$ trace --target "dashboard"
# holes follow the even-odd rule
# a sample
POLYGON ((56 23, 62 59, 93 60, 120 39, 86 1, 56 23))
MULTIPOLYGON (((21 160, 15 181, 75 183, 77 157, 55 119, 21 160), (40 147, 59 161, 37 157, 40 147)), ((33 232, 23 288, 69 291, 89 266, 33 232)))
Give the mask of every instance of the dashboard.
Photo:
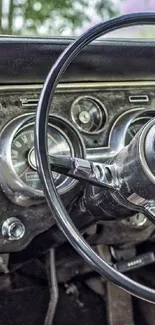
MULTIPOLYGON (((130 143, 133 137, 146 122, 155 116, 155 73, 154 68, 155 48, 153 42, 136 41, 107 40, 103 41, 97 41, 87 47, 72 64, 64 75, 56 90, 51 107, 48 128, 48 150, 50 154, 74 156, 98 162, 103 162, 110 159, 125 146, 130 143)), ((0 248, 2 252, 12 252, 24 249, 35 237, 51 228, 50 237, 53 241, 64 242, 61 233, 54 235, 53 227, 55 223, 44 198, 42 187, 37 170, 34 147, 34 119, 40 93, 46 76, 52 64, 66 46, 70 44, 71 40, 31 39, 13 38, 0 39, 0 48, 1 52, 0 63, 0 162, 1 169, 0 180, 2 191, 0 198, 1 205, 0 216, 0 222, 2 226, 9 218, 17 218, 21 220, 25 228, 24 236, 19 240, 9 240, 0 231, 0 248)), ((136 214, 124 220, 103 221, 104 231, 101 242, 109 245, 135 243, 147 240, 154 233, 155 227, 143 214, 136 214)), ((83 191, 84 185, 66 176, 54 173, 54 179, 59 193, 66 208, 73 204, 75 199, 83 191)), ((87 226, 87 214, 86 218, 73 216, 74 221, 79 228, 87 226)), ((94 243, 101 243, 99 234, 94 243)))
MULTIPOLYGON (((86 158, 93 161, 103 162, 109 159, 113 156, 129 143, 141 127, 155 115, 154 107, 155 107, 154 85, 150 82, 145 85, 137 82, 134 86, 133 82, 121 84, 117 83, 103 83, 96 84, 86 83, 67 85, 69 84, 60 84, 57 89, 51 108, 51 113, 49 117, 48 132, 48 154, 73 156, 82 158, 86 158)), ((5 115, 5 121, 1 118, 1 132, 0 136, 1 142, 0 150, 1 178, 2 188, 7 196, 15 203, 22 206, 29 206, 42 203, 44 198, 42 189, 37 170, 37 164, 35 159, 34 142, 34 127, 35 111, 38 103, 41 86, 31 85, 33 86, 26 85, 23 92, 23 86, 9 88, 2 86, 0 90, 1 116, 5 115)), ((65 176, 54 172, 53 175, 58 191, 61 196, 70 192, 76 186, 78 182, 65 176)))

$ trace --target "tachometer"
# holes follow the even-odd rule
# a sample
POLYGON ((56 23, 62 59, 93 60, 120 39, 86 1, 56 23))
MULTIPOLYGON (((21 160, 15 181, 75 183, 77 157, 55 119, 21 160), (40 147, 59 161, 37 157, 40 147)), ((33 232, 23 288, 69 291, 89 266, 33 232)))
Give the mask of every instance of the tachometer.
POLYGON ((139 117, 134 120, 130 125, 127 131, 125 142, 125 145, 128 145, 133 138, 136 134, 141 128, 142 126, 148 122, 151 118, 151 116, 141 116, 143 117, 139 117))
MULTIPOLYGON (((42 190, 42 186, 37 170, 36 162, 35 158, 34 141, 34 122, 25 126, 21 129, 19 131, 15 137, 12 142, 11 151, 11 156, 14 169, 21 180, 25 183, 30 187, 36 190, 42 190)), ((49 154, 58 155, 62 155, 73 156, 73 149, 69 140, 64 133, 57 127, 49 124, 48 129, 48 148, 49 154)), ((57 173, 53 173, 54 179, 58 189, 66 180, 66 176, 57 173)))

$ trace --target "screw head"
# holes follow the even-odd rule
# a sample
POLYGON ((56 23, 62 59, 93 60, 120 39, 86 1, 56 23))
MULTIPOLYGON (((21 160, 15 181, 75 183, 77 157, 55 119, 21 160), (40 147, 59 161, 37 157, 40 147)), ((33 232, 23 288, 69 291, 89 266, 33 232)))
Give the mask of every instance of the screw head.
POLYGON ((22 238, 24 236, 25 232, 25 228, 24 224, 20 221, 20 219, 14 217, 10 217, 12 218, 9 218, 3 222, 1 230, 2 234, 6 239, 11 240, 18 240, 22 238))

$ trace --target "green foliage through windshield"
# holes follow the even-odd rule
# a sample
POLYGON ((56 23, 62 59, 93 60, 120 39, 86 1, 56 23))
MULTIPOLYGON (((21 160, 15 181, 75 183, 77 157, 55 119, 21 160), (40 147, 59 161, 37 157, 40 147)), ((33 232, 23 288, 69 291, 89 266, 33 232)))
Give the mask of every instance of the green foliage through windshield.
MULTIPOLYGON (((36 35, 41 36, 76 36, 80 34, 90 27, 100 22, 119 15, 132 12, 147 11, 155 11, 155 0, 37 0, 0 0, 0 34, 5 35, 28 35, 32 36, 36 35)), ((142 37, 155 37, 155 28, 144 28, 138 35, 137 28, 135 33, 129 29, 129 31, 124 33, 123 35, 121 30, 117 35, 120 37, 131 37, 139 35, 142 37)))
POLYGON ((76 35, 80 29, 86 25, 88 27, 96 22, 110 18, 118 14, 118 7, 113 0, 37 0, 39 1, 31 0, 0 0, 0 33, 12 35, 14 34, 23 35, 29 34, 30 35, 46 35, 50 36, 55 35, 76 35))

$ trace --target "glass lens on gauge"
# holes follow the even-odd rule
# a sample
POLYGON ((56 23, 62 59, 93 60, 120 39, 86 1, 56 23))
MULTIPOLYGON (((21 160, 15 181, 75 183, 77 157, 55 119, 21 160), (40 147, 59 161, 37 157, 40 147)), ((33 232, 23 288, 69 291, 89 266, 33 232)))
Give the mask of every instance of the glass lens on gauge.
POLYGON ((130 125, 127 131, 125 142, 125 145, 128 145, 131 141, 133 138, 138 132, 142 127, 145 124, 149 121, 151 117, 149 116, 143 116, 145 117, 136 118, 130 125))
MULTIPOLYGON (((29 124, 21 130, 13 140, 11 150, 11 156, 14 169, 18 175, 22 180, 25 183, 30 187, 36 190, 41 190, 42 187, 37 170, 35 157, 34 144, 34 124, 29 124)), ((72 156, 72 150, 70 145, 65 136, 59 128, 49 125, 48 130, 48 150, 49 154, 58 155, 63 155, 72 156)), ((53 172, 53 177, 58 188, 65 180, 66 176, 53 172)))

